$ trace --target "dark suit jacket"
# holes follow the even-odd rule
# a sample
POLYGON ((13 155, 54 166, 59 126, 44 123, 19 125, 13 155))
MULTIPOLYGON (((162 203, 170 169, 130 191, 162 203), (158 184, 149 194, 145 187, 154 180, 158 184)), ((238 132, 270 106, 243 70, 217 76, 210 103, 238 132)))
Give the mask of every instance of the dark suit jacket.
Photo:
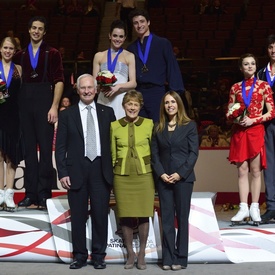
POLYGON ((199 142, 196 123, 193 120, 186 125, 181 126, 177 126, 170 139, 169 132, 166 126, 163 132, 158 132, 153 134, 151 147, 152 155, 152 163, 153 169, 159 178, 164 172, 169 175, 176 172, 181 176, 183 181, 190 182, 195 182, 194 166, 198 157, 199 142))
MULTIPOLYGON (((57 132, 55 156, 59 179, 68 176, 70 177, 71 185, 71 189, 79 189, 83 181, 83 174, 85 155, 85 150, 83 130, 82 126, 80 113, 78 104, 76 104, 67 109, 60 112, 57 132)), ((110 123, 116 119, 112 108, 96 103, 96 107, 99 127, 101 144, 101 154, 103 175, 106 181, 111 185, 113 184, 113 173, 110 144, 110 123)))

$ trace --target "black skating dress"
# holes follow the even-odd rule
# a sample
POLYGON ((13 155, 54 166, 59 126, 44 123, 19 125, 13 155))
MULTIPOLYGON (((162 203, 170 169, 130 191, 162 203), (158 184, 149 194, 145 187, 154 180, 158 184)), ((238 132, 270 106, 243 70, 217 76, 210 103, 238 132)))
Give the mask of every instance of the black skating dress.
POLYGON ((0 148, 4 155, 9 157, 9 158, 14 165, 18 165, 23 158, 21 139, 21 135, 19 119, 19 112, 18 108, 17 99, 21 84, 21 78, 17 69, 15 65, 14 69, 11 82, 8 91, 9 97, 5 98, 6 101, 0 104, 0 148))

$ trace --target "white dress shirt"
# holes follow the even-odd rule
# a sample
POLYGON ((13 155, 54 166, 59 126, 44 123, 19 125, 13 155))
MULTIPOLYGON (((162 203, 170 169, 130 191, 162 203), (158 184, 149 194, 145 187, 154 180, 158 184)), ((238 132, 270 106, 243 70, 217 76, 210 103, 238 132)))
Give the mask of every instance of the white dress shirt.
MULTIPOLYGON (((101 149, 100 134, 99 130, 97 114, 96 109, 96 105, 94 101, 89 105, 92 107, 91 110, 95 126, 96 136, 96 142, 97 152, 97 156, 101 156, 101 149)), ((87 129, 87 115, 88 109, 85 107, 88 106, 81 101, 79 101, 79 104, 78 104, 80 112, 82 124, 84 138, 85 150, 85 156, 87 156, 86 151, 86 147, 87 129)))

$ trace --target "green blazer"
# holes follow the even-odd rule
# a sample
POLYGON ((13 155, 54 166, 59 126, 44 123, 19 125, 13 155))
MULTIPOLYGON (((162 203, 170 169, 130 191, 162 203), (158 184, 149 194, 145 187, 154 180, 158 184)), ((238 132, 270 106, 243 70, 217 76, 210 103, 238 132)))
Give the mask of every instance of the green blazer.
POLYGON ((134 157, 138 173, 139 174, 143 174, 147 173, 152 172, 151 163, 151 152, 150 147, 153 128, 153 121, 150 119, 140 117, 135 123, 130 123, 126 122, 123 118, 119 120, 115 121, 111 123, 111 146, 112 158, 114 170, 114 174, 121 175, 130 175, 130 159, 134 157))

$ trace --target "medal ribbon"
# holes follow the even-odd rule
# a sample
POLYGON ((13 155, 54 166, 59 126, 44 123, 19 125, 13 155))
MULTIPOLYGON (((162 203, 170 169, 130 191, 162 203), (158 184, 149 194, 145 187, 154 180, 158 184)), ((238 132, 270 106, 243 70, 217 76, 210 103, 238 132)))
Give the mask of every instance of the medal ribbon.
POLYGON ((8 79, 6 80, 4 72, 4 70, 3 65, 1 60, 0 63, 0 72, 2 76, 2 78, 6 83, 7 88, 9 88, 11 81, 14 70, 14 66, 15 66, 13 62, 11 62, 10 69, 8 75, 8 79), (2 73, 3 71, 3 75, 2 73))
MULTIPOLYGON (((272 87, 275 81, 275 76, 272 82, 271 79, 268 69, 268 66, 266 69, 266 77, 268 84, 269 82, 270 87, 272 87)), ((272 70, 272 66, 270 69, 272 70)))
POLYGON ((141 49, 141 42, 139 41, 137 41, 137 45, 139 58, 140 58, 144 65, 146 64, 149 54, 149 52, 152 40, 152 34, 150 34, 147 41, 145 49, 145 51, 144 56, 141 49))
POLYGON ((248 95, 246 95, 246 93, 245 80, 242 81, 242 95, 246 108, 248 108, 249 104, 250 104, 252 95, 255 85, 256 81, 256 77, 254 77, 254 80, 252 85, 249 91, 248 95))
POLYGON ((108 52, 107 62, 108 70, 112 73, 113 73, 115 69, 119 54, 124 50, 121 48, 120 48, 115 57, 112 63, 111 54, 111 50, 109 47, 108 52))
POLYGON ((36 69, 38 62, 39 55, 40 51, 40 46, 38 49, 34 57, 33 54, 33 48, 31 43, 29 43, 28 48, 29 54, 31 65, 34 71, 36 69))

